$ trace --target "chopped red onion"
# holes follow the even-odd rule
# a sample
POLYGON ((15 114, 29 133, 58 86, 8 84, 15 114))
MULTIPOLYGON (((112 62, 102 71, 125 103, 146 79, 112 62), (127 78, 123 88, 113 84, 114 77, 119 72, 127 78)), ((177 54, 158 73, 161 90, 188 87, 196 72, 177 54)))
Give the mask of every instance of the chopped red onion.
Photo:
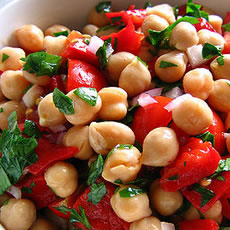
POLYGON ((64 125, 60 124, 62 125, 52 126, 54 127, 49 127, 50 130, 54 133, 63 132, 67 130, 67 129, 64 125))
POLYGON ((157 103, 157 101, 152 97, 148 94, 144 93, 142 93, 137 100, 137 102, 139 105, 143 107, 148 105, 150 104, 157 103))
POLYGON ((20 189, 17 187, 12 185, 12 186, 7 189, 7 192, 13 196, 13 197, 17 199, 21 199, 22 196, 21 189, 20 189))
POLYGON ((171 223, 161 222, 161 229, 164 230, 175 230, 175 228, 174 224, 171 223))
POLYGON ((103 40, 96 36, 92 36, 94 37, 91 37, 90 42, 88 46, 88 51, 92 52, 90 53, 96 54, 97 50, 102 46, 103 46, 104 42, 103 40))
POLYGON ((56 140, 56 144, 62 144, 62 141, 65 134, 65 132, 60 132, 57 137, 56 140))
POLYGON ((227 139, 230 135, 230 133, 224 133, 224 138, 227 139))
POLYGON ((183 95, 184 93, 182 89, 178 87, 174 87, 174 88, 164 94, 164 96, 174 99, 178 97, 183 95))

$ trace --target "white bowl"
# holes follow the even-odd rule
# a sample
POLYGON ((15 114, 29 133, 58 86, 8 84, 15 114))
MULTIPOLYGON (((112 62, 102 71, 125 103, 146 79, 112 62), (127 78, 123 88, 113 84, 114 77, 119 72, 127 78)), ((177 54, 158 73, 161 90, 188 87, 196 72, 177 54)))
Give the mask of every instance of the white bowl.
MULTIPOLYGON (((13 31, 20 26, 26 24, 35 24, 43 29, 53 24, 62 24, 66 25, 75 30, 80 30, 87 22, 87 16, 90 9, 100 1, 98 0, 15 0, 5 7, 0 10, 0 32, 0 47, 8 45, 16 45, 15 39, 12 35, 13 31)), ((196 0, 196 2, 205 5, 209 8, 215 11, 218 15, 224 16, 227 9, 230 9, 229 0, 219 0, 221 1, 213 0, 196 0)), ((142 8, 147 0, 112 0, 112 6, 114 10, 126 9, 131 4, 136 4, 136 6, 142 8)), ((188 1, 184 0, 149 0, 154 5, 162 3, 168 3, 172 5, 172 6, 185 4, 188 1)))

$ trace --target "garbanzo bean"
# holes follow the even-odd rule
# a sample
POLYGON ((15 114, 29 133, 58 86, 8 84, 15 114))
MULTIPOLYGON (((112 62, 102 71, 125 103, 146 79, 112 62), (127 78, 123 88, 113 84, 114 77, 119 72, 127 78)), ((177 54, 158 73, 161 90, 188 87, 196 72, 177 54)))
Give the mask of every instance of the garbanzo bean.
POLYGON ((218 33, 222 34, 222 28, 223 20, 220 16, 216 15, 209 15, 209 22, 218 33))
POLYGON ((75 157, 82 160, 86 160, 90 158, 93 154, 93 151, 90 145, 89 140, 89 127, 87 126, 73 126, 67 131, 63 138, 63 140, 62 142, 64 146, 77 146, 79 150, 74 156, 75 157))
POLYGON ((129 145, 124 145, 126 146, 115 147, 112 151, 110 156, 106 159, 103 170, 102 175, 102 177, 106 180, 112 182, 113 184, 115 180, 120 179, 121 179, 123 183, 127 183, 128 182, 133 181, 136 179, 137 175, 141 168, 141 164, 140 157, 141 159, 141 154, 138 149, 133 146, 129 145))
POLYGON ((143 193, 135 196, 133 197, 124 198, 120 196, 120 191, 121 191, 127 188, 129 186, 121 185, 119 190, 112 196, 110 201, 112 208, 117 215, 122 219, 128 222, 132 222, 149 216, 153 213, 149 207, 149 199, 147 193, 143 193))
POLYGON ((10 198, 10 197, 6 192, 1 195, 0 196, 0 208, 4 203, 4 202, 10 198))
POLYGON ((69 33, 70 33, 70 29, 63 25, 56 24, 54 25, 53 25, 49 27, 45 30, 45 36, 54 36, 54 32, 55 33, 66 31, 69 33))
POLYGON ((73 93, 75 89, 74 89, 67 94, 68 97, 72 99, 75 113, 71 115, 69 115, 65 114, 65 117, 71 124, 76 125, 82 125, 87 124, 94 120, 96 117, 101 108, 102 104, 100 96, 98 95, 97 99, 96 104, 95 106, 92 106, 82 99, 73 93))
POLYGON ((38 106, 39 124, 44 127, 51 127, 56 126, 62 124, 64 124, 66 121, 64 114, 60 112, 58 108, 55 107, 53 100, 53 93, 49 93, 51 94, 46 95, 41 101, 38 106))
POLYGON ((198 98, 192 97, 191 98, 187 98, 183 101, 175 108, 172 111, 172 116, 173 120, 177 126, 185 132, 190 135, 197 135, 199 134, 210 125, 212 124, 213 118, 213 114, 206 102, 198 98))
POLYGON ((48 168, 49 169, 45 172, 44 177, 48 186, 50 186, 54 191, 57 196, 64 198, 69 196, 77 189, 78 185, 78 173, 76 169, 72 164, 61 161, 55 163, 55 164, 48 168))
POLYGON ((43 49, 43 45, 44 35, 41 29, 36 26, 37 25, 27 24, 29 25, 24 25, 19 28, 15 31, 15 35, 18 42, 20 46, 21 47, 26 50, 34 52, 39 51, 43 49))
POLYGON ((209 43, 215 46, 219 46, 223 47, 225 43, 225 41, 223 37, 223 36, 218 33, 214 32, 211 31, 206 29, 201 29, 203 30, 198 31, 199 43, 200 44, 204 45, 205 43, 209 43))
POLYGON ((100 111, 98 116, 102 119, 107 120, 120 120, 126 116, 127 112, 128 103, 127 98, 127 93, 122 89, 118 87, 108 87, 101 89, 98 94, 100 95, 102 102, 102 107, 100 111))
POLYGON ((150 190, 150 198, 152 206, 157 212, 163 216, 168 216, 173 214, 180 208, 183 203, 183 197, 181 193, 179 191, 175 192, 168 192, 162 189, 161 188, 159 184, 159 178, 152 183, 150 190))
POLYGON ((130 230, 159 230, 163 229, 161 227, 161 221, 157 218, 153 216, 149 216, 151 217, 146 217, 140 220, 134 221, 130 226, 130 230))
POLYGON ((211 106, 215 109, 221 112, 229 112, 230 110, 230 99, 229 101, 230 95, 230 80, 221 79, 219 80, 214 81, 214 85, 213 89, 210 94, 208 98, 208 102, 210 106, 211 106))
POLYGON ((34 223, 30 229, 31 230, 57 230, 56 226, 47 220, 42 218, 38 218, 34 223))
POLYGON ((116 145, 121 144, 128 144, 133 145, 135 141, 135 136, 132 130, 127 126, 123 124, 118 122, 109 121, 106 121, 102 122, 92 122, 89 127, 89 138, 90 144, 94 151, 98 153, 98 154, 107 155, 111 149, 113 149, 116 145))
POLYGON ((48 75, 36 76, 36 74, 32 74, 26 71, 23 71, 23 74, 25 79, 33 84, 35 84, 43 86, 48 86, 50 82, 50 78, 51 79, 48 75))
POLYGON ((134 55, 128 52, 118 52, 118 53, 111 55, 108 59, 107 72, 108 70, 109 78, 110 80, 116 82, 119 80, 122 70, 136 58, 134 55))
POLYGON ((67 37, 65 36, 60 36, 56 37, 50 36, 46 36, 44 39, 43 47, 46 51, 48 53, 54 55, 61 56, 62 51, 64 50, 67 44, 67 37))
POLYGON ((3 74, 1 76, 1 89, 5 97, 12 100, 21 101, 22 97, 24 94, 24 90, 28 87, 30 83, 25 79, 22 71, 20 70, 15 71, 11 70, 10 70, 3 72, 3 74))
POLYGON ((143 146, 142 163, 146 165, 158 167, 156 166, 165 166, 167 165, 176 158, 179 148, 179 143, 177 139, 176 134, 173 130, 173 129, 165 127, 161 127, 159 128, 153 129, 152 131, 148 133, 144 140, 143 146))
POLYGON ((129 97, 133 97, 146 90, 149 89, 150 84, 151 80, 151 75, 147 67, 141 61, 136 58, 132 61, 132 62, 125 67, 121 73, 119 80, 119 87, 124 89, 127 93, 129 97), (135 83, 135 84, 132 83, 136 82, 135 83))
POLYGON ((155 64, 155 70, 156 74, 162 81, 166 82, 171 83, 175 82, 179 80, 183 77, 185 73, 188 60, 188 59, 185 53, 180 51, 172 51, 168 53, 163 55, 158 58, 155 64), (167 62, 173 63, 174 64, 178 66, 162 68, 160 66, 162 61, 167 62))
POLYGON ((87 25, 83 27, 82 32, 83 34, 87 34, 93 36, 97 34, 97 30, 100 29, 95 25, 91 24, 87 24, 87 25))
POLYGON ((92 7, 90 11, 88 17, 88 23, 91 24, 95 25, 99 27, 105 26, 105 25, 109 24, 109 21, 104 12, 104 10, 100 11, 102 12, 97 12, 96 7, 92 7))
POLYGON ((16 199, 12 198, 10 199, 9 199, 7 204, 2 206, 1 208, 0 219, 1 223, 9 230, 25 230, 29 229, 35 220, 36 218, 36 208, 34 204, 29 200, 25 199, 16 199))
POLYGON ((17 70, 21 69, 24 63, 24 62, 19 59, 24 58, 25 58, 25 53, 23 49, 19 48, 7 47, 5 47, 0 50, 0 69, 1 71, 12 70, 17 70), (5 54, 7 58, 3 61, 3 55, 5 54))
POLYGON ((195 97, 197 97, 203 100, 206 100, 211 92, 213 88, 213 84, 214 85, 212 73, 208 70, 204 68, 196 68, 186 73, 183 79, 183 84, 184 90, 185 92, 190 94, 195 97))
POLYGON ((180 23, 176 25, 174 29, 172 31, 169 40, 170 46, 174 46, 177 49, 182 51, 186 51, 187 49, 188 48, 198 44, 199 38, 197 34, 197 32, 194 26, 191 24, 187 22, 180 22, 180 23))

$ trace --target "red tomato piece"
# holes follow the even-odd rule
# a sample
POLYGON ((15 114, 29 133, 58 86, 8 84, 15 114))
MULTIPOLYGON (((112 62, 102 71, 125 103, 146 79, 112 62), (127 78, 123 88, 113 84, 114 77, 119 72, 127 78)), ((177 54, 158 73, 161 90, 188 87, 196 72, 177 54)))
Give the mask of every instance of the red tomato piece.
POLYGON ((222 204, 222 210, 223 216, 227 218, 228 219, 230 219, 230 190, 226 192, 220 200, 222 204))
POLYGON ((56 75, 58 76, 53 76, 51 79, 49 86, 49 89, 52 93, 54 89, 57 88, 63 92, 65 93, 65 89, 63 81, 60 75, 56 75))
POLYGON ((222 52, 224 54, 230 54, 230 32, 225 32, 224 35, 225 43, 224 48, 222 52))
POLYGON ((172 119, 172 113, 170 112, 164 108, 168 103, 172 101, 172 99, 166 97, 160 96, 153 97, 158 103, 149 104, 149 105, 143 107, 139 107, 134 114, 134 117, 133 122, 131 127, 135 135, 137 141, 141 144, 143 144, 143 142, 146 136, 149 132, 155 128, 167 126, 168 124, 172 119))
POLYGON ((111 24, 116 25, 127 25, 129 20, 129 17, 126 11, 122 10, 124 11, 114 12, 110 12, 106 13, 106 16, 109 20, 111 24))
POLYGON ((196 28, 197 32, 200 30, 205 29, 209 30, 213 32, 217 32, 216 31, 210 23, 204 18, 198 18, 199 22, 200 23, 194 24, 192 25, 196 28))
POLYGON ((203 220, 195 220, 185 221, 179 222, 179 230, 218 230, 219 228, 219 226, 217 222, 213 220, 209 219, 205 219, 203 220))
POLYGON ((97 88, 95 89, 99 92, 104 86, 105 88, 108 84, 105 78, 99 70, 92 65, 83 61, 70 59, 69 61, 68 74, 67 85, 67 89, 66 91, 68 92, 76 88, 83 87, 97 88))
POLYGON ((155 72, 155 65, 157 59, 158 59, 157 55, 156 57, 153 57, 151 61, 147 62, 148 68, 153 79, 154 76, 155 78, 156 73, 155 72))
POLYGON ((212 147, 211 143, 207 142, 203 143, 201 139, 195 138, 190 138, 185 146, 181 148, 177 158, 173 163, 167 166, 162 169, 162 175, 160 180, 160 184, 163 189, 170 192, 174 192, 184 187, 195 183, 205 177, 210 175, 214 173, 217 168, 219 164, 220 158, 221 160, 219 153, 212 147))
POLYGON ((223 22, 223 24, 227 24, 230 23, 230 12, 227 12, 223 22))
POLYGON ((145 9, 129 9, 127 12, 127 13, 129 17, 132 21, 135 27, 137 28, 141 27, 142 24, 147 15, 147 14, 145 9))

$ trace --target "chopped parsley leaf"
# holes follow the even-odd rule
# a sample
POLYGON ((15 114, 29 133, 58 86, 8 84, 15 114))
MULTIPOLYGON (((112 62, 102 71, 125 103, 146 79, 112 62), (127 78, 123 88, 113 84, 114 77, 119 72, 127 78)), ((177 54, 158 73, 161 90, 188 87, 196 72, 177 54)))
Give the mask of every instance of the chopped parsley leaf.
POLYGON ((216 59, 219 66, 223 66, 224 64, 224 56, 223 55, 221 56, 216 59))
POLYGON ((173 180, 177 180, 178 178, 178 174, 175 175, 170 177, 167 179, 171 181, 173 180))
POLYGON ((91 191, 88 194, 88 199, 87 201, 95 205, 98 204, 105 195, 107 192, 106 186, 105 186, 104 182, 102 182, 98 184, 94 183, 90 186, 91 191))
POLYGON ((165 61, 161 61, 160 64, 160 66, 158 67, 163 68, 173 67, 177 67, 179 66, 175 64, 170 62, 165 61))
POLYGON ((35 122, 34 122, 30 120, 25 120, 24 129, 23 133, 27 135, 28 137, 32 137, 34 136, 37 140, 40 136, 41 138, 41 134, 40 131, 35 122))
POLYGON ((194 137, 202 139, 203 142, 211 142, 212 146, 215 147, 215 136, 211 133, 207 131, 207 132, 200 134, 194 137))
POLYGON ((224 32, 229 32, 230 30, 230 23, 222 25, 222 27, 224 30, 224 32))
POLYGON ((144 8, 145 9, 149 7, 152 7, 152 5, 148 0, 146 3, 145 1, 144 8))
POLYGON ((147 63, 143 61, 140 57, 137 56, 137 60, 144 64, 147 68, 148 68, 148 67, 147 63))
POLYGON ((74 91, 73 93, 86 102, 90 105, 93 106, 95 106, 97 101, 98 95, 97 90, 94 88, 82 87, 80 87, 75 90, 74 91))
POLYGON ((140 194, 145 193, 145 191, 143 189, 139 188, 132 187, 128 187, 124 189, 119 191, 119 193, 120 197, 124 198, 128 198, 133 197, 140 194))
POLYGON ((105 2, 100 2, 96 7, 96 11, 99 13, 103 11, 106 13, 110 12, 111 6, 111 2, 109 1, 105 2))
POLYGON ((4 112, 3 108, 1 106, 0 109, 0 113, 4 112))
POLYGON ((69 34, 69 32, 67 31, 63 31, 54 33, 52 34, 56 37, 63 35, 61 36, 66 36, 66 38, 69 34))
POLYGON ((2 55, 2 63, 6 61, 10 56, 4 53, 2 55))

